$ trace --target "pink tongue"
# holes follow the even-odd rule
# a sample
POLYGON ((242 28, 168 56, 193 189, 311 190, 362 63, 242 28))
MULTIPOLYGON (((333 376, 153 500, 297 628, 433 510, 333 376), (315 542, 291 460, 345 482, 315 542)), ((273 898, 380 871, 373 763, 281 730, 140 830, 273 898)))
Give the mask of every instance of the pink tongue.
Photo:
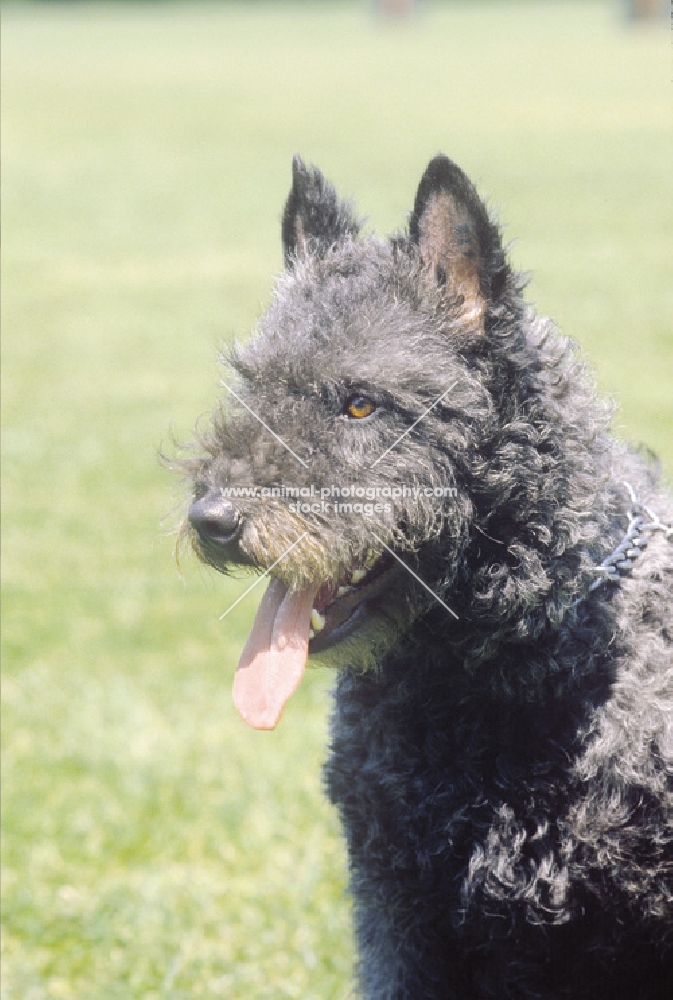
POLYGON ((234 681, 233 694, 235 706, 246 723, 257 729, 274 729, 280 719, 284 706, 299 685, 307 661, 311 610, 318 587, 311 586, 298 592, 290 592, 280 580, 272 579, 262 599, 251 631, 241 656, 234 681))

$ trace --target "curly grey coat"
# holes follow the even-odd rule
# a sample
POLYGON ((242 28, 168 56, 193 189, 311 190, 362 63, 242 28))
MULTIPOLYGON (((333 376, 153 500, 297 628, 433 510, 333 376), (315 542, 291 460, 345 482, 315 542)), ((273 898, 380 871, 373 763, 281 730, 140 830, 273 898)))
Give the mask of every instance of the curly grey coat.
POLYGON ((231 354, 241 406, 217 413, 196 457, 182 460, 195 485, 188 531, 201 557, 223 571, 232 563, 273 569, 275 596, 260 613, 239 670, 239 707, 253 724, 274 725, 296 677, 268 715, 245 686, 266 677, 272 640, 254 637, 291 610, 307 620, 282 638, 339 667, 327 785, 348 839, 362 995, 370 1000, 504 998, 660 1000, 673 996, 673 547, 664 523, 673 511, 650 460, 631 452, 609 434, 609 416, 573 346, 523 302, 523 281, 508 266, 499 234, 468 179, 449 159, 438 155, 421 181, 407 234, 386 241, 360 236, 356 218, 321 175, 295 159, 293 186, 282 223, 287 268, 256 338, 231 354), (336 517, 257 496, 227 498, 232 485, 277 486, 287 483, 367 482, 393 499, 367 518, 350 511, 336 517), (413 499, 395 496, 392 486, 411 482, 432 487, 413 499), (438 503, 434 487, 450 484, 456 496, 438 503))

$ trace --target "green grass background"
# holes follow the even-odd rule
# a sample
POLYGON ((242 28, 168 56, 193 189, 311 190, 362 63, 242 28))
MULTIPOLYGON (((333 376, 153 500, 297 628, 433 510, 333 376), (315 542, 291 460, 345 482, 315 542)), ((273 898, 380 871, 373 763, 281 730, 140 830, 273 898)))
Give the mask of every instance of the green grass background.
POLYGON ((326 753, 330 676, 311 672, 273 735, 251 732, 237 719, 230 700, 231 677, 257 602, 252 596, 222 623, 217 618, 248 581, 227 582, 186 559, 182 578, 173 563, 171 529, 177 523, 180 492, 155 459, 172 426, 183 439, 217 396, 217 344, 252 327, 281 263, 278 220, 296 150, 320 165, 381 232, 403 225, 424 165, 440 148, 459 160, 500 212, 517 266, 535 272, 529 295, 588 351, 603 388, 620 400, 619 433, 651 444, 673 469, 672 362, 670 40, 667 30, 639 29, 621 20, 616 3, 427 4, 410 25, 378 23, 367 4, 296 5, 5 6, 3 21, 3 146, 4 154, 3 365, 4 993, 6 1000, 223 997, 336 998, 352 996, 352 951, 345 857, 335 817, 321 795, 320 763, 326 753))

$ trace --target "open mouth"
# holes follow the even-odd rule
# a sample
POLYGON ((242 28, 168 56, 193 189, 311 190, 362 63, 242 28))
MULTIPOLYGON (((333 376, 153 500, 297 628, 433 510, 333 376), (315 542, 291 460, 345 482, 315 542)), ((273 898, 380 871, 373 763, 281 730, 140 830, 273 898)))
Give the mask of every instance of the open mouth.
POLYGON ((300 590, 291 590, 278 578, 272 578, 262 599, 250 634, 243 650, 234 680, 234 702, 244 721, 256 729, 273 729, 279 721, 285 705, 300 683, 309 653, 319 652, 330 647, 356 631, 367 617, 367 607, 389 584, 388 576, 396 570, 390 556, 382 556, 370 567, 356 567, 336 583, 310 585, 300 590))
POLYGON ((357 630, 367 613, 366 605, 389 586, 388 576, 395 568, 391 555, 384 554, 369 568, 361 567, 355 568, 336 584, 324 584, 317 592, 313 602, 310 619, 309 642, 309 653, 320 652, 339 642, 357 630))

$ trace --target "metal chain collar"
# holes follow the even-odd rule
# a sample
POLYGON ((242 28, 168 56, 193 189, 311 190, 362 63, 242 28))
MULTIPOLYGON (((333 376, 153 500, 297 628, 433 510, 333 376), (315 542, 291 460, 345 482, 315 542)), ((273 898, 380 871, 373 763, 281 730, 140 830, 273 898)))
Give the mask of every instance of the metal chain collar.
POLYGON ((632 507, 628 513, 629 525, 626 533, 617 548, 593 570, 600 575, 589 587, 589 593, 607 581, 618 582, 632 570, 635 561, 647 545, 649 540, 648 535, 657 532, 663 532, 668 541, 673 540, 673 526, 662 522, 656 513, 639 501, 632 486, 626 480, 624 483, 631 497, 632 507))

